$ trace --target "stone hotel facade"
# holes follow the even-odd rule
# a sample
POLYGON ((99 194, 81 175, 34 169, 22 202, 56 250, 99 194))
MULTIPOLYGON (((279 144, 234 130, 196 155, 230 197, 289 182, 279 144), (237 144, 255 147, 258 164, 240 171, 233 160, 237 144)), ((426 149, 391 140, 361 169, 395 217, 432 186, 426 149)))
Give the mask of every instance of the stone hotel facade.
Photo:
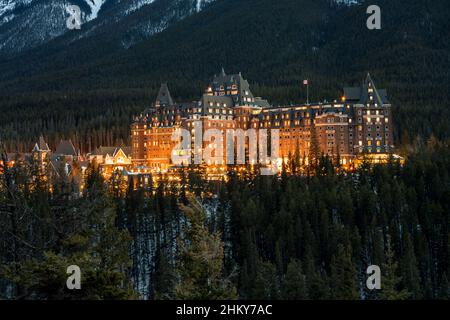
POLYGON ((279 107, 274 107, 267 101, 253 95, 248 82, 239 74, 228 75, 223 71, 214 78, 198 101, 186 103, 176 103, 172 98, 167 84, 162 84, 155 104, 136 117, 131 126, 131 155, 134 171, 141 172, 164 172, 172 167, 172 153, 178 142, 172 140, 172 135, 179 127, 193 132, 194 122, 201 122, 203 131, 210 129, 218 129, 225 134, 227 130, 269 129, 279 129, 279 158, 286 160, 289 155, 297 152, 307 164, 311 146, 315 143, 320 153, 332 156, 338 156, 344 167, 354 164, 363 154, 375 160, 385 159, 393 150, 393 137, 391 107, 385 89, 377 89, 369 73, 361 86, 344 88, 344 95, 341 100, 329 103, 302 104, 279 107))

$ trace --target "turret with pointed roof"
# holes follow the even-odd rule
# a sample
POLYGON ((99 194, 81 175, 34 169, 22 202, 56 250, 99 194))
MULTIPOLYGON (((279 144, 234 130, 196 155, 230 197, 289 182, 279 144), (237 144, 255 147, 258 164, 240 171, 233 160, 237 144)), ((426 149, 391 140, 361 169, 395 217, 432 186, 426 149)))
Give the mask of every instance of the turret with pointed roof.
POLYGON ((61 140, 55 151, 55 155, 62 156, 70 156, 74 157, 78 156, 78 153, 75 148, 71 140, 61 140))
POLYGON ((43 136, 41 135, 38 142, 35 145, 33 149, 34 152, 49 152, 51 151, 48 145, 45 141, 43 136))
POLYGON ((371 77, 370 73, 368 73, 361 87, 348 87, 344 88, 344 94, 346 101, 360 103, 365 105, 368 104, 373 105, 377 104, 377 105, 381 106, 385 104, 389 104, 387 97, 387 93, 385 89, 377 89, 371 77))
POLYGON ((35 145, 32 151, 32 159, 38 163, 43 173, 45 169, 50 161, 51 151, 48 145, 45 141, 42 135, 41 135, 38 142, 35 145))
POLYGON ((174 103, 169 90, 167 83, 162 83, 156 100, 156 107, 166 106, 170 106, 174 105, 174 103))
POLYGON ((260 100, 256 99, 250 89, 249 82, 245 79, 243 77, 241 73, 227 75, 223 67, 220 74, 215 76, 214 77, 208 88, 207 94, 217 96, 228 96, 232 98, 235 105, 258 105, 260 100))

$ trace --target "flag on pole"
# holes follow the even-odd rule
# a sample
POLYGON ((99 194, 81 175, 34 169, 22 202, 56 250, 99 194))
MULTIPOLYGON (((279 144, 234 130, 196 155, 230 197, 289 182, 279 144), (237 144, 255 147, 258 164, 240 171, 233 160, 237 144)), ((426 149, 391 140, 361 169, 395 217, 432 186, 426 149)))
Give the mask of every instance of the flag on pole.
POLYGON ((303 81, 303 85, 306 86, 307 94, 307 103, 309 106, 309 81, 310 80, 306 79, 304 80, 303 81))

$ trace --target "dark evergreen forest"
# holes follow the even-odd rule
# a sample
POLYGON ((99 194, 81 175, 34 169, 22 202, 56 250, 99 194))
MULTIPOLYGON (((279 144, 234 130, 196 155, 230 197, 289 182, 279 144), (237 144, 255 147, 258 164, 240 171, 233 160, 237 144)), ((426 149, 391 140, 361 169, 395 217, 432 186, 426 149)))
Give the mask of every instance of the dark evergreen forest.
POLYGON ((70 181, 54 180, 53 193, 48 192, 48 181, 42 178, 31 181, 27 177, 33 168, 15 167, 1 176, 0 223, 2 230, 0 237, 0 297, 32 299, 282 299, 448 299, 450 295, 449 277, 450 273, 450 207, 450 150, 433 139, 411 154, 403 166, 393 160, 387 165, 364 164, 353 174, 344 173, 327 158, 323 158, 305 175, 283 173, 280 177, 229 175, 228 182, 208 183, 197 173, 183 174, 180 184, 162 183, 152 188, 133 188, 117 175, 105 182, 94 165, 90 167, 87 186, 81 198, 74 198, 70 181), (65 288, 65 267, 76 263, 83 271, 83 288, 75 293, 65 288), (382 290, 366 290, 366 267, 374 264, 380 266, 382 273, 382 290))

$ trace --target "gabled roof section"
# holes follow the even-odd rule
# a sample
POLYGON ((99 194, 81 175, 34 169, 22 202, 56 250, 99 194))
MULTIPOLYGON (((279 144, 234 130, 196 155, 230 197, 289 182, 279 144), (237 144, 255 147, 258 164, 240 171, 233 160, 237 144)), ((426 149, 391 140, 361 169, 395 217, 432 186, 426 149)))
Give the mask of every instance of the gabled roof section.
POLYGON ((108 155, 114 157, 121 149, 128 158, 130 156, 131 152, 131 147, 113 147, 115 146, 110 147, 106 147, 100 146, 102 147, 98 147, 91 155, 96 156, 100 156, 100 155, 105 157, 108 155))
POLYGON ((159 106, 170 106, 174 105, 174 103, 169 90, 167 83, 162 83, 156 100, 156 105, 159 106))
POLYGON ((117 147, 108 147, 100 146, 91 154, 93 155, 100 156, 105 156, 109 155, 112 156, 116 153, 117 147))
POLYGON ((256 97, 254 102, 256 106, 263 108, 270 108, 272 107, 268 101, 264 99, 263 99, 260 97, 256 97))
POLYGON ((344 95, 346 100, 349 101, 357 101, 359 102, 361 98, 361 87, 345 87, 344 90, 344 95))
POLYGON ((357 102, 363 104, 371 104, 371 105, 376 103, 380 106, 384 104, 389 104, 387 97, 387 90, 383 89, 378 90, 375 85, 369 73, 368 73, 361 87, 348 87, 344 88, 344 94, 346 101, 353 102, 357 102))
POLYGON ((223 68, 222 69, 219 75, 215 75, 212 82, 211 82, 210 86, 214 92, 222 92, 222 94, 229 92, 237 92, 237 94, 230 94, 233 96, 235 103, 239 104, 253 101, 255 99, 253 93, 251 92, 249 82, 245 79, 243 77, 241 73, 237 74, 233 74, 227 75, 223 68))
POLYGON ((33 151, 38 152, 36 151, 49 152, 51 151, 48 145, 45 141, 42 135, 41 135, 38 142, 35 145, 33 149, 33 151))
POLYGON ((57 147, 55 153, 56 155, 73 156, 77 156, 78 154, 71 140, 62 140, 57 147))
POLYGON ((122 147, 120 148, 124 153, 128 158, 132 153, 132 147, 122 147))

